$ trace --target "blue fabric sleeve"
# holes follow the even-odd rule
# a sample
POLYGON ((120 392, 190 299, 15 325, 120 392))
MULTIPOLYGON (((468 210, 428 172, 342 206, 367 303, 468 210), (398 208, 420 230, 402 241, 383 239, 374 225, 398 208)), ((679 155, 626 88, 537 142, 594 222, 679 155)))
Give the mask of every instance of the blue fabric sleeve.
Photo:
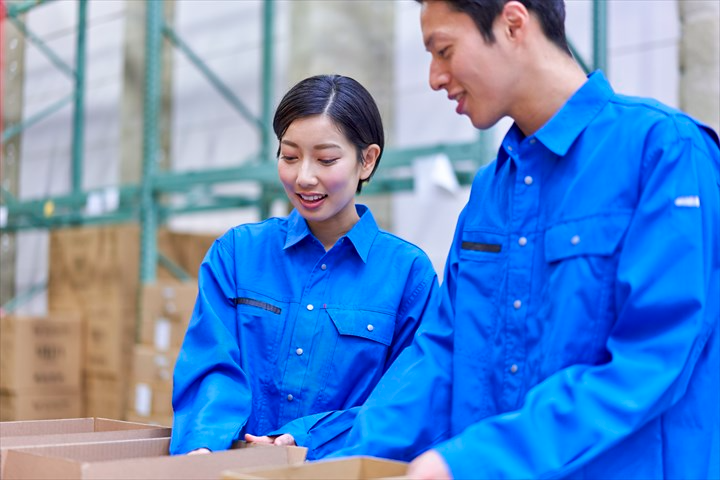
MULTIPOLYGON (((711 252, 717 248, 719 211, 717 187, 707 150, 696 148, 703 140, 682 137, 646 155, 641 199, 627 232, 617 271, 615 294, 619 312, 605 345, 612 358, 606 363, 598 365, 575 364, 559 371, 531 389, 520 409, 487 418, 470 426, 460 434, 436 447, 448 464, 455 478, 548 478, 568 475, 637 430, 677 402, 684 394, 694 367, 717 323, 717 312, 709 311, 717 292, 708 291, 717 272, 711 252), (677 207, 676 198, 699 196, 700 208, 677 207)), ((656 132, 666 139, 669 132, 656 132)), ((669 129, 684 127, 670 124, 669 129)))
POLYGON ((228 449, 239 436, 251 412, 251 393, 248 380, 240 365, 239 334, 236 318, 236 308, 232 300, 235 296, 235 271, 231 244, 233 238, 226 236, 217 240, 208 252, 200 268, 198 282, 198 295, 193 314, 175 368, 173 378, 173 397, 174 419, 170 450, 171 454, 181 454, 202 447, 215 451, 228 449))

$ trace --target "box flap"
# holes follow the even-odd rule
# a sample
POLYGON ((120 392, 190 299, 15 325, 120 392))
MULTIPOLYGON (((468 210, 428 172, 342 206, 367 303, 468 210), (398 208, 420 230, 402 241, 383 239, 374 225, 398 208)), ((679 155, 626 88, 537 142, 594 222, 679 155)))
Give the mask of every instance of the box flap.
POLYGON ((372 479, 385 479, 405 475, 408 463, 369 457, 358 456, 338 459, 310 462, 304 464, 285 467, 254 469, 245 469, 227 470, 222 472, 221 477, 224 480, 271 479, 291 480, 349 480, 372 479))
POLYGON ((15 436, 54 434, 88 432, 93 431, 93 425, 94 419, 90 418, 77 418, 73 419, 47 420, 16 421, 0 422, 0 438, 15 436))

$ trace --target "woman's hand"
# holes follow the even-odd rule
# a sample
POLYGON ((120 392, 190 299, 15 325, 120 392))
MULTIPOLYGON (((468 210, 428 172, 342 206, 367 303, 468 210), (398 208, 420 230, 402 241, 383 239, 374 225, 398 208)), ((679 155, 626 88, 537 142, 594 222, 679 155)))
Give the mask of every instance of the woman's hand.
POLYGON ((416 480, 448 480, 452 478, 449 468, 443 457, 434 450, 429 450, 412 461, 408 466, 407 477, 416 480))
POLYGON ((187 453, 187 455, 191 455, 208 454, 212 453, 211 450, 210 450, 206 448, 198 448, 187 453))
POLYGON ((296 446, 295 440, 293 436, 289 434, 284 434, 277 436, 255 436, 250 434, 246 434, 245 439, 247 443, 265 444, 279 446, 296 446))

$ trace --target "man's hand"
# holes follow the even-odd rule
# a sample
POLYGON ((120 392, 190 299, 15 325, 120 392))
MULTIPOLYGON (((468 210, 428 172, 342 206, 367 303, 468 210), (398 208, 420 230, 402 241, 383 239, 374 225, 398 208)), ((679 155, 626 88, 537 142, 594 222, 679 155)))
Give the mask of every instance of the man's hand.
POLYGON ((191 455, 208 454, 212 453, 209 449, 205 448, 198 448, 187 453, 187 455, 191 455))
POLYGON ((408 478, 419 480, 451 480, 452 476, 448 466, 442 456, 434 450, 429 450, 412 461, 409 465, 407 473, 408 478))
POLYGON ((289 434, 284 434, 277 436, 255 436, 250 434, 246 434, 245 439, 247 443, 266 444, 278 446, 296 446, 296 444, 293 436, 289 434))

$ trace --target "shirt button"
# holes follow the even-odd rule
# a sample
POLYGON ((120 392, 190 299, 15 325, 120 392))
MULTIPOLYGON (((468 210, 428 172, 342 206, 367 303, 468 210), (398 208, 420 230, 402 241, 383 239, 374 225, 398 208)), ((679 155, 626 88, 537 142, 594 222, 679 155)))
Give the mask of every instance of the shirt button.
POLYGON ((513 303, 513 307, 516 309, 520 309, 522 305, 522 302, 519 300, 515 300, 513 303))
POLYGON ((306 308, 307 308, 307 310, 311 311, 315 308, 314 307, 312 304, 308 304, 306 308))
POLYGON ((529 186, 530 185, 533 183, 533 178, 530 176, 526 176, 524 179, 524 183, 529 186))
POLYGON ((296 350, 296 354, 299 356, 303 354, 303 352, 304 352, 302 348, 297 348, 296 350))
POLYGON ((367 326, 367 330, 371 332, 374 330, 374 326, 372 324, 368 324, 367 326))
POLYGON ((580 238, 578 235, 574 235, 571 239, 570 241, 572 245, 578 245, 580 242, 580 238))
POLYGON ((530 141, 531 144, 535 144, 536 143, 536 139, 535 138, 531 138, 530 141))
POLYGON ((525 237, 520 237, 518 241, 518 244, 521 246, 525 246, 527 243, 527 238, 525 237))
POLYGON ((327 269, 327 265, 326 264, 322 264, 320 268, 322 269, 320 270, 325 270, 327 269))
POLYGON ((513 150, 512 146, 509 146, 507 147, 508 151, 513 151, 513 150))
POLYGON ((510 368, 510 372, 513 374, 515 374, 518 370, 518 366, 515 364, 513 364, 510 368))
POLYGON ((288 402, 292 402, 294 398, 292 394, 288 394, 287 396, 287 400, 288 402))

